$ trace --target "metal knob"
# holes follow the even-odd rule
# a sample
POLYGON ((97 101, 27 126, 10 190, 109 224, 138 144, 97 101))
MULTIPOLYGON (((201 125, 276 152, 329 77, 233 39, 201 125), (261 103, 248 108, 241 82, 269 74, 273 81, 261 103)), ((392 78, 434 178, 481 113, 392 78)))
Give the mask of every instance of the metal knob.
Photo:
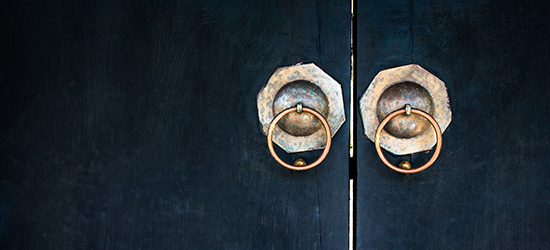
POLYGON ((433 117, 427 113, 421 110, 412 108, 407 104, 405 108, 393 112, 384 118, 379 125, 375 135, 375 147, 379 157, 385 165, 394 170, 401 173, 409 174, 416 173, 422 171, 426 169, 434 163, 439 155, 442 145, 442 133, 439 125, 433 117), (382 131, 388 122, 393 118, 402 114, 409 116, 415 114, 419 115, 428 120, 434 129, 436 134, 436 147, 434 152, 432 156, 428 162, 418 168, 410 169, 410 163, 406 162, 402 162, 399 167, 392 164, 386 159, 382 152, 380 144, 382 131))
POLYGON ((331 131, 327 121, 320 113, 312 109, 306 107, 302 107, 301 103, 295 107, 291 107, 279 113, 272 121, 269 127, 267 137, 267 141, 269 150, 275 160, 280 164, 285 167, 289 169, 298 171, 310 169, 316 166, 322 162, 327 156, 331 146, 332 138, 331 131), (299 161, 293 165, 289 164, 285 162, 278 156, 274 150, 273 143, 273 133, 278 122, 285 116, 293 112, 301 113, 304 111, 313 115, 318 118, 321 122, 326 134, 326 143, 323 151, 321 156, 317 160, 310 164, 304 165, 303 161, 299 161))
MULTIPOLYGON (((277 68, 266 84, 257 95, 258 116, 262 132, 267 136, 270 126, 276 115, 291 107, 295 107, 300 103, 322 115, 330 127, 331 134, 335 135, 345 121, 345 114, 343 96, 341 85, 329 75, 313 63, 309 63, 277 68)), ((274 128, 272 141, 288 154, 324 149, 327 137, 322 126, 321 120, 313 114, 306 112, 292 112, 282 118, 274 128)))

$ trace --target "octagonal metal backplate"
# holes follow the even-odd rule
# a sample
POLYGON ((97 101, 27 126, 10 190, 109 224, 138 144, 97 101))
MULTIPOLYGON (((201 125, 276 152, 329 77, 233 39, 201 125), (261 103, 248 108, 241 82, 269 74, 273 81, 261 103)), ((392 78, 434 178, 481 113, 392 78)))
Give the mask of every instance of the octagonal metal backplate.
MULTIPOLYGON (((439 125, 442 132, 443 133, 449 125, 452 119, 452 113, 450 108, 448 95, 444 82, 420 66, 415 64, 402 66, 381 71, 374 78, 365 92, 362 96, 359 103, 365 136, 369 139, 374 142, 376 131, 381 121, 377 115, 378 101, 385 90, 396 84, 408 82, 416 83, 428 91, 433 101, 434 111, 430 112, 439 125)), ((436 144, 436 136, 433 129, 428 129, 423 133, 411 138, 399 138, 392 135, 383 130, 381 136, 381 147, 390 152, 396 155, 402 155, 415 153, 429 150, 436 144)))
MULTIPOLYGON (((335 80, 313 63, 309 63, 277 68, 270 78, 267 83, 260 91, 257 96, 257 103, 259 119, 262 131, 266 136, 271 122, 278 113, 274 113, 274 106, 275 98, 279 91, 287 84, 299 81, 304 81, 309 82, 319 87, 327 98, 328 102, 328 113, 325 117, 330 127, 330 129, 333 137, 345 121, 345 114, 342 91, 341 85, 335 80)), ((326 143, 326 135, 322 127, 315 132, 306 136, 295 136, 286 132, 276 125, 273 134, 273 142, 288 153, 292 153, 323 149, 326 143)), ((288 109, 296 104, 289 103, 288 109)))

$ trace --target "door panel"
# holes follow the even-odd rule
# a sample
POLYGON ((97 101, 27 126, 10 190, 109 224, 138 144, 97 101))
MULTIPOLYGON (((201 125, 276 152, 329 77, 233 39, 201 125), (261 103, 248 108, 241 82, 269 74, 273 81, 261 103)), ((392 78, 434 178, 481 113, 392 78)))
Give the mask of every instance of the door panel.
MULTIPOLYGON (((272 159, 258 122, 256 95, 276 68, 302 62, 314 62, 343 85, 344 103, 349 103, 350 3, 319 1, 150 1, 99 1, 76 3, 62 1, 12 2, 3 4, 2 11, 0 77, 2 91, 1 158, 2 201, 24 209, 12 209, 14 224, 4 246, 16 249, 344 249, 348 246, 348 123, 335 135, 330 153, 321 165, 309 171, 297 172, 284 169, 272 159)), ((314 159, 320 151, 301 154, 314 159)))
MULTIPOLYGON (((361 116, 358 112, 356 157, 358 178, 355 183, 357 187, 357 222, 356 244, 358 249, 406 249, 411 243, 406 235, 409 227, 410 214, 408 210, 410 187, 410 176, 397 174, 388 168, 379 160, 373 143, 364 136, 361 122, 361 116)), ((370 82, 380 70, 408 64, 412 61, 411 30, 409 26, 411 15, 408 1, 370 1, 358 3, 356 13, 357 25, 357 48, 357 72, 356 77, 358 98, 362 95, 370 82)), ((387 154, 387 158, 391 161, 395 161, 400 158, 387 154)))
MULTIPOLYGON (((358 249, 546 249, 550 244, 549 220, 550 196, 548 181, 550 170, 547 165, 550 160, 548 126, 549 116, 544 113, 550 106, 546 100, 550 90, 546 82, 550 74, 547 68, 550 54, 547 49, 550 40, 549 7, 548 2, 528 3, 517 1, 415 1, 398 4, 383 2, 359 5, 358 20, 358 92, 362 93, 379 70, 415 62, 424 67, 446 83, 454 118, 443 137, 443 150, 435 164, 423 172, 404 176, 385 167, 376 155, 373 143, 363 138, 358 138, 358 249)), ((413 165, 423 164, 432 154, 420 153, 412 156, 413 165)))

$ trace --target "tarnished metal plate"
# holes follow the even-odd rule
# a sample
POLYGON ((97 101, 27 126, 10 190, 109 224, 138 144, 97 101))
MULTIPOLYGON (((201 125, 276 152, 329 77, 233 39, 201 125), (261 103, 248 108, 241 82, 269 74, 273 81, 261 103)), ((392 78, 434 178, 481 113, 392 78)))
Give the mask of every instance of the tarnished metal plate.
MULTIPOLYGON (((403 108, 408 102, 413 107, 424 111, 430 114, 438 123, 442 132, 444 132, 452 120, 452 113, 450 108, 448 95, 444 82, 420 66, 415 64, 380 71, 374 78, 360 100, 360 111, 362 119, 365 136, 369 139, 374 142, 374 137, 381 120, 387 115, 393 111, 403 108), (404 92, 403 89, 396 91, 389 88, 399 84, 411 90, 411 93, 404 92), (429 97, 425 96, 418 87, 427 91, 429 97), (393 110, 386 110, 389 104, 396 108, 393 110), (385 100, 380 101, 381 97, 385 99, 389 97, 397 99, 391 100, 385 100), (416 102, 410 96, 419 96, 416 102), (411 85, 419 85, 416 87, 411 85)), ((436 136, 434 130, 422 120, 417 120, 420 118, 411 116, 409 119, 417 119, 411 124, 417 128, 411 128, 414 132, 401 136, 397 136, 398 132, 387 133, 387 130, 391 129, 389 122, 381 136, 381 147, 390 152, 396 155, 402 155, 415 153, 429 150, 436 144, 436 136)), ((407 124, 404 117, 394 117, 395 123, 400 123, 401 127, 396 125, 393 129, 398 130, 403 130, 402 125, 407 124)))
MULTIPOLYGON (((262 131, 267 135, 268 128, 275 115, 287 108, 294 107, 300 102, 306 107, 314 109, 322 114, 327 119, 333 137, 345 121, 345 115, 342 91, 340 84, 314 64, 310 63, 277 68, 266 84, 257 95, 257 102, 259 119, 262 131)), ((292 153, 323 149, 326 142, 326 136, 324 130, 320 126, 318 119, 307 114, 288 114, 286 121, 281 120, 273 132, 273 141, 288 153, 292 153), (311 126, 306 127, 300 126, 311 122, 311 126), (293 126, 293 122, 299 123, 293 126), (299 130, 304 132, 294 132, 299 130), (289 133, 300 134, 295 135, 289 133)))

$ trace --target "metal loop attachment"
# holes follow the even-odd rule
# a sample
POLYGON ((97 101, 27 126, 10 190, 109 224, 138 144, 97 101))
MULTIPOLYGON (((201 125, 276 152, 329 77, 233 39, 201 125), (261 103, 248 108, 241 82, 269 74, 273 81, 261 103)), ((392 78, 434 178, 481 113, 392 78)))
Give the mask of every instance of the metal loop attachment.
POLYGON ((310 169, 316 166, 322 162, 327 156, 331 146, 332 138, 331 131, 327 121, 321 114, 314 110, 306 107, 301 107, 301 111, 311 113, 321 121, 326 133, 326 144, 323 151, 321 155, 317 160, 310 164, 304 165, 300 164, 292 165, 287 163, 280 159, 274 150, 272 138, 273 138, 273 133, 278 122, 286 115, 292 112, 298 112, 299 106, 289 108, 279 113, 272 121, 269 127, 267 135, 267 141, 269 150, 273 157, 278 163, 287 168, 293 170, 300 171, 310 169))
POLYGON ((379 125, 375 135, 375 147, 378 155, 384 164, 393 170, 402 173, 409 174, 416 173, 422 171, 426 169, 434 163, 439 155, 442 145, 442 133, 438 123, 432 116, 425 112, 421 110, 412 108, 408 107, 395 111, 385 117, 379 125), (432 156, 428 162, 421 166, 417 168, 411 169, 406 169, 398 167, 390 163, 385 157, 382 152, 380 144, 381 136, 382 131, 387 123, 393 118, 399 115, 403 114, 407 114, 409 113, 416 114, 421 116, 430 122, 436 133, 436 147, 434 152, 432 156))

